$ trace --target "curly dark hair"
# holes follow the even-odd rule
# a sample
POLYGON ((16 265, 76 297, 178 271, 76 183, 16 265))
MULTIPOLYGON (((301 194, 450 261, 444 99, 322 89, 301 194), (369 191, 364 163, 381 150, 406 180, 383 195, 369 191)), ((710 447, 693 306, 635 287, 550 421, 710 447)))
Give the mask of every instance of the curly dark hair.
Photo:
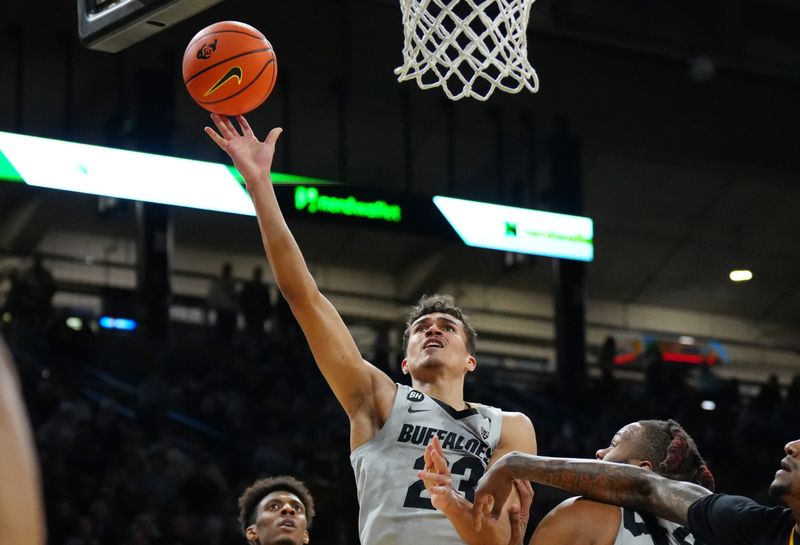
POLYGON ((305 509, 308 529, 310 528, 315 514, 313 497, 307 487, 302 481, 290 476, 276 476, 257 480, 244 491, 238 500, 239 510, 239 521, 242 532, 246 537, 247 527, 255 523, 256 516, 255 510, 264 497, 275 491, 283 491, 295 494, 301 501, 305 509))
POLYGON ((678 422, 671 420, 643 420, 638 423, 643 427, 639 451, 637 457, 654 462, 653 470, 665 477, 677 480, 693 482, 713 491, 715 486, 714 479, 704 460, 700 454, 694 441, 678 422))
POLYGON ((454 297, 448 295, 435 294, 431 295, 423 295, 419 300, 415 306, 411 308, 406 320, 406 327, 403 337, 403 352, 406 353, 410 334, 410 327, 416 320, 425 315, 439 312, 448 314, 456 318, 462 322, 465 331, 467 335, 467 349, 472 356, 476 356, 476 345, 477 333, 471 325, 468 318, 463 312, 461 308, 455 305, 454 297))

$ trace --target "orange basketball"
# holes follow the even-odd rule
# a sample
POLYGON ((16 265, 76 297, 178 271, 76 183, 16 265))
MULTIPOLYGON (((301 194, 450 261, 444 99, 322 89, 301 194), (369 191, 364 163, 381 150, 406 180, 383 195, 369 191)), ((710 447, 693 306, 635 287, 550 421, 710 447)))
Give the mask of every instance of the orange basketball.
POLYGON ((262 33, 250 25, 233 21, 225 21, 213 24, 198 32, 190 42, 185 51, 182 64, 183 79, 189 93, 196 103, 210 112, 231 116, 247 113, 262 104, 272 91, 277 77, 277 62, 272 46, 262 33))

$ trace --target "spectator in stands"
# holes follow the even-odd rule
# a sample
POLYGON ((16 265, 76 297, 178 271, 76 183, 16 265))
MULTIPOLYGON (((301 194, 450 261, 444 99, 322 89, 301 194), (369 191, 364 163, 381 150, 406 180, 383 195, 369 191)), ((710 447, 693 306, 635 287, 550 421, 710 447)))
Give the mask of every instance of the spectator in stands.
POLYGON ((268 287, 262 280, 263 271, 262 267, 258 266, 253 269, 252 278, 243 284, 240 294, 240 303, 245 322, 246 331, 249 335, 258 336, 262 335, 264 331, 264 323, 270 313, 271 302, 270 301, 270 292, 268 287))
POLYGON ((215 312, 215 328, 218 341, 227 344, 232 339, 236 326, 239 308, 236 284, 232 276, 232 264, 227 262, 222 265, 220 277, 213 280, 209 287, 207 298, 208 309, 215 312))
POLYGON ((275 544, 300 545, 309 543, 309 532, 315 513, 313 498, 305 484, 291 476, 277 476, 258 480, 245 490, 238 501, 240 510, 239 519, 242 533, 251 545, 270 545, 275 544))
POLYGON ((43 324, 48 320, 52 312, 52 299, 56 290, 55 281, 51 273, 44 265, 41 254, 34 254, 31 266, 20 273, 17 283, 19 291, 19 301, 20 313, 23 317, 31 319, 35 323, 43 324))

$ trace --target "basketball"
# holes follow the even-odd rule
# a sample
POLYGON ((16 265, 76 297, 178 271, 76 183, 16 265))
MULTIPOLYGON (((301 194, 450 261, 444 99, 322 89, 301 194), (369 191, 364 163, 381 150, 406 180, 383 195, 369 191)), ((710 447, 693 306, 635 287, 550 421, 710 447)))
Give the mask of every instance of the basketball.
POLYGON ((196 103, 210 112, 230 116, 245 114, 260 106, 273 90, 277 75, 277 64, 274 51, 270 43, 262 33, 250 25, 233 21, 223 21, 208 26, 194 36, 187 47, 183 56, 182 71, 184 82, 189 93, 196 103))

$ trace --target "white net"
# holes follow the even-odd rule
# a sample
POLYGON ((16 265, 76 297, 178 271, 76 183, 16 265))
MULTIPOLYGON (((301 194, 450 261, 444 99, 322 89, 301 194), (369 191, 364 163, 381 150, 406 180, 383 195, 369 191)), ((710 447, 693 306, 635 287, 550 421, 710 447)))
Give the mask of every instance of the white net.
POLYGON ((421 90, 441 86, 451 101, 469 97, 486 101, 496 89, 511 93, 517 93, 526 88, 532 92, 538 91, 538 78, 527 58, 527 42, 526 31, 533 0, 400 0, 402 12, 405 40, 403 51, 404 65, 395 69, 399 81, 416 79, 421 90))

